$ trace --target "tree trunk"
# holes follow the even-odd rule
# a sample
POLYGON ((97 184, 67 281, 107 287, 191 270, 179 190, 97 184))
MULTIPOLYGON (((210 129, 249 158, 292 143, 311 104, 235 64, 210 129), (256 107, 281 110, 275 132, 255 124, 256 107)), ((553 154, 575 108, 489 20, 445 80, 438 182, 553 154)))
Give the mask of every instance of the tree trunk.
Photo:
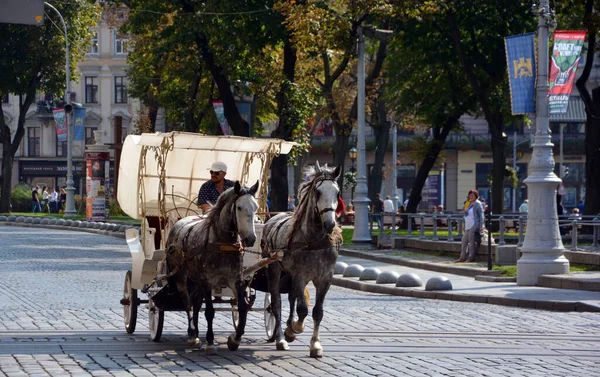
POLYGON ((19 113, 17 129, 12 140, 10 129, 4 120, 4 113, 0 108, 0 141, 3 147, 2 171, 3 175, 2 189, 0 201, 0 211, 5 213, 10 211, 10 200, 12 188, 12 169, 14 157, 24 135, 24 126, 27 112, 35 97, 35 91, 36 83, 33 79, 30 85, 31 90, 25 97, 23 102, 23 95, 19 96, 19 113))
MULTIPOLYGON (((433 128, 433 138, 430 142, 431 146, 423 161, 419 167, 415 180, 411 189, 411 193, 406 211, 408 213, 416 213, 418 206, 422 200, 421 196, 422 190, 431 170, 434 166, 445 144, 447 137, 452 129, 458 125, 461 114, 456 114, 446 120, 444 124, 441 127, 437 126, 433 128)), ((407 223, 405 220, 402 225, 405 229, 407 227, 407 223)))
MULTIPOLYGON (((290 84, 294 82, 295 78, 295 69, 297 58, 297 52, 295 47, 289 39, 284 46, 284 59, 283 72, 285 79, 278 94, 278 106, 279 126, 272 132, 272 137, 279 138, 290 141, 295 124, 290 124, 292 120, 284 116, 286 107, 289 106, 289 96, 290 84)), ((288 155, 280 155, 273 160, 271 167, 271 175, 270 179, 271 187, 271 207, 270 211, 286 211, 288 206, 288 195, 289 187, 287 167, 288 163, 288 155)))
MULTIPOLYGON (((585 138, 586 172, 584 215, 597 215, 600 211, 600 119, 592 116, 587 112, 587 117, 585 138)), ((600 109, 600 88, 597 88, 592 91, 592 98, 595 109, 600 109)))
MULTIPOLYGON (((588 53, 581 76, 577 79, 576 84, 586 109, 585 145, 586 164, 585 169, 586 176, 585 185, 586 190, 583 215, 597 215, 600 211, 600 100, 600 88, 593 89, 591 96, 587 87, 587 82, 594 64, 594 60, 596 53, 588 53)), ((587 45, 596 47, 597 23, 585 21, 587 29, 588 41, 587 45)), ((585 3, 585 11, 584 20, 593 20, 592 15, 594 11, 594 0, 587 0, 585 3)))
POLYGON ((390 123, 387 119, 387 115, 385 103, 382 99, 378 99, 375 106, 374 105, 371 111, 372 117, 371 125, 374 131, 376 144, 375 157, 374 163, 371 171, 367 173, 368 181, 368 195, 371 200, 374 200, 375 194, 380 193, 383 179, 383 168, 386 151, 389 143, 389 139, 390 123))
POLYGON ((338 184, 341 190, 343 190, 343 179, 345 172, 345 159, 346 155, 350 148, 349 141, 349 133, 342 130, 352 130, 352 125, 343 124, 336 128, 334 127, 336 137, 333 148, 333 166, 341 166, 340 175, 338 180, 338 184), (339 133, 338 130, 341 130, 339 133))
POLYGON ((198 68, 195 74, 187 94, 187 103, 185 104, 184 117, 184 127, 187 132, 198 132, 198 125, 199 125, 197 117, 195 116, 196 108, 196 100, 198 93, 199 87, 202 77, 202 69, 198 68))
POLYGON ((217 86, 221 100, 223 101, 224 113, 226 119, 234 134, 238 136, 250 136, 249 124, 242 118, 237 107, 231 88, 231 84, 226 76, 222 67, 215 62, 214 56, 209 47, 208 42, 203 35, 196 33, 195 37, 196 43, 202 54, 203 59, 212 75, 213 79, 217 86))

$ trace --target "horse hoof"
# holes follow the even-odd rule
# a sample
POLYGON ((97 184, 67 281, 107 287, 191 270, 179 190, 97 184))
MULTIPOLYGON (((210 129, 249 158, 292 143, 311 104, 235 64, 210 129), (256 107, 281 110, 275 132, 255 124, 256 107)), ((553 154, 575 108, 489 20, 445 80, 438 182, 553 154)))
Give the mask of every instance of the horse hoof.
POLYGON ((196 346, 200 344, 200 339, 196 337, 197 338, 188 338, 187 343, 191 346, 196 346))
POLYGON ((228 349, 231 351, 235 351, 239 348, 240 342, 236 341, 235 338, 235 334, 234 336, 233 334, 229 336, 227 342, 228 349))
POLYGON ((323 354, 323 349, 319 340, 311 340, 310 349, 310 357, 315 358, 322 358, 323 354))
POLYGON ((322 358, 323 356, 323 350, 321 349, 311 349, 310 352, 310 357, 313 358, 322 358))
POLYGON ((217 355, 218 354, 217 349, 218 348, 213 345, 207 345, 205 351, 206 355, 211 356, 217 355))
POLYGON ((293 322, 291 327, 292 331, 296 334, 300 334, 304 332, 304 323, 302 322, 293 322))
POLYGON ((276 342, 276 349, 279 350, 284 351, 289 350, 288 342, 284 340, 283 340, 276 342))
POLYGON ((296 340, 296 334, 289 328, 291 327, 287 327, 284 333, 285 340, 290 343, 296 340))

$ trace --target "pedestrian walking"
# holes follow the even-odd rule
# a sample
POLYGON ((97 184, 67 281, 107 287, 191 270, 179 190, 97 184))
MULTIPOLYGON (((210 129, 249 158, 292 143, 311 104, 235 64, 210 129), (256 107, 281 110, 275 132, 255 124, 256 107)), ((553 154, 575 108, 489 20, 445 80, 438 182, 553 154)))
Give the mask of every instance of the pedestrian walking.
POLYGON ((37 184, 32 190, 32 213, 39 212, 41 212, 41 208, 39 194, 40 188, 37 184))

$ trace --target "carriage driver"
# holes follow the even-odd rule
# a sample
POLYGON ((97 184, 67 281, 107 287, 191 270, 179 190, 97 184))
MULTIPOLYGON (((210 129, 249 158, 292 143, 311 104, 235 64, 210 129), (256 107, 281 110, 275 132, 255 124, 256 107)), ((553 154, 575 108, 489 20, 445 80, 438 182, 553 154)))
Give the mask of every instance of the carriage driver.
POLYGON ((221 193, 229 188, 234 187, 235 183, 232 181, 225 179, 227 171, 227 166, 224 162, 217 161, 212 164, 210 170, 210 180, 204 183, 199 190, 198 199, 198 206, 202 209, 204 213, 207 213, 217 201, 218 198, 221 193))

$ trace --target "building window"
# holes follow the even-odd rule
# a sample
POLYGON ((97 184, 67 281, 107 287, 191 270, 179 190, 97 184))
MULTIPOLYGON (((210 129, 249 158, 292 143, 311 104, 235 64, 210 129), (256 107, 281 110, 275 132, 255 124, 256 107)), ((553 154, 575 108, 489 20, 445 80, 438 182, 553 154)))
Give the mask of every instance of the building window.
POLYGON ((128 42, 129 42, 126 34, 124 33, 118 32, 114 32, 114 48, 115 54, 127 54, 128 52, 128 42))
POLYGON ((98 33, 99 32, 95 31, 92 39, 91 44, 88 49, 88 53, 91 54, 98 54, 99 52, 99 44, 98 33))
POLYGON ((98 77, 94 77, 88 76, 86 77, 85 78, 85 102, 88 103, 98 103, 98 77))
POLYGON ((59 157, 67 157, 67 141, 60 141, 58 140, 58 136, 56 136, 56 156, 59 157))
POLYGON ((118 76, 114 78, 115 92, 114 102, 117 103, 127 103, 127 86, 126 77, 124 76, 118 76))
POLYGON ((28 127, 28 156, 33 157, 40 157, 40 143, 41 127, 28 127))
POLYGON ((99 129, 96 127, 85 127, 85 143, 86 145, 91 144, 94 139, 94 131, 96 131, 99 129))

